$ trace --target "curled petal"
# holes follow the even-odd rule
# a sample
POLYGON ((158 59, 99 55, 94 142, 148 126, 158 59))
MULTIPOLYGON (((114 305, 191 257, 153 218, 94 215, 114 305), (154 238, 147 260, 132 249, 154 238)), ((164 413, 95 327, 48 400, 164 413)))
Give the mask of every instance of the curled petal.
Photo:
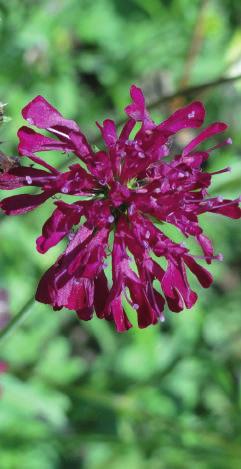
POLYGON ((26 106, 23 108, 22 112, 23 118, 27 120, 30 125, 34 125, 39 128, 44 129, 52 128, 55 129, 66 129, 75 131, 79 131, 78 125, 72 120, 65 119, 46 99, 41 96, 37 96, 26 106))
POLYGON ((144 285, 140 286, 137 282, 130 282, 129 280, 128 285, 129 289, 131 298, 133 303, 136 307, 138 322, 138 326, 141 328, 145 328, 151 324, 155 324, 158 319, 158 315, 155 310, 152 306, 144 290, 144 285))
POLYGON ((91 287, 91 279, 85 279, 81 275, 82 271, 80 270, 75 272, 75 275, 69 274, 68 270, 70 263, 74 260, 76 256, 82 249, 83 245, 93 232, 85 227, 81 227, 78 231, 73 239, 69 244, 64 254, 60 256, 52 267, 44 274, 39 283, 36 295, 36 300, 47 304, 51 304, 58 309, 65 307, 75 310, 81 310, 82 308, 91 306, 91 301, 87 299, 87 291, 92 292, 91 287))
POLYGON ((145 99, 142 90, 134 85, 132 85, 130 90, 130 94, 133 101, 133 103, 129 105, 125 108, 125 111, 130 118, 134 119, 134 121, 141 121, 144 123, 149 123, 151 122, 148 111, 146 110, 145 103, 145 99))
POLYGON ((54 246, 69 233, 72 227, 80 221, 81 214, 81 210, 78 206, 65 204, 65 209, 64 213, 61 209, 61 202, 48 220, 45 223, 42 230, 42 236, 39 237, 36 242, 37 251, 43 254, 43 253, 47 252, 50 248, 54 246))
POLYGON ((167 270, 164 275, 162 281, 162 288, 167 300, 170 309, 177 312, 184 308, 183 300, 186 307, 191 308, 195 303, 197 299, 197 295, 193 292, 188 284, 186 277, 185 271, 181 259, 176 265, 173 261, 169 260, 167 270))
POLYGON ((27 156, 31 157, 35 152, 55 150, 68 152, 73 150, 73 145, 56 140, 50 137, 47 137, 23 125, 18 131, 19 143, 18 149, 20 155, 27 156))

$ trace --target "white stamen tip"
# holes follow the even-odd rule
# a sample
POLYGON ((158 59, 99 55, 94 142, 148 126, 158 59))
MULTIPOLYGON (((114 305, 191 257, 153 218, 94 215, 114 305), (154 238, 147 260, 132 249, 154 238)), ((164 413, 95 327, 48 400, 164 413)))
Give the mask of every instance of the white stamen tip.
POLYGON ((27 184, 32 184, 32 178, 30 176, 26 176, 26 180, 27 184))
POLYGON ((108 218, 108 222, 111 223, 114 221, 114 216, 112 215, 111 214, 108 218))
POLYGON ((147 189, 143 188, 141 189, 140 190, 139 188, 138 193, 146 193, 149 191, 147 189))
POLYGON ((74 232, 70 232, 69 231, 68 236, 69 241, 73 240, 74 236, 75 238, 75 233, 74 232))
POLYGON ((50 127, 46 129, 50 132, 52 132, 63 137, 68 139, 69 141, 70 139, 70 137, 66 134, 65 133, 55 129, 51 127, 50 127))
POLYGON ((135 303, 132 305, 133 309, 138 310, 139 309, 139 305, 135 303))
POLYGON ((133 215, 135 209, 134 205, 131 205, 128 210, 128 212, 130 216, 133 215))
POLYGON ((192 111, 192 112, 188 114, 188 118, 191 119, 195 117, 195 111, 192 111))

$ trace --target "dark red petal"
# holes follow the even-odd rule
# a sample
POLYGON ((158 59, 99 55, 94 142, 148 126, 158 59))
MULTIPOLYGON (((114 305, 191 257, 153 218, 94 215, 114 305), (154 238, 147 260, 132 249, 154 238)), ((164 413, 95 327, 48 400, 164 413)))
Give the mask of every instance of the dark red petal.
POLYGON ((117 331, 119 332, 123 332, 127 330, 133 326, 131 324, 127 317, 126 313, 124 312, 120 298, 116 298, 111 304, 111 313, 116 326, 117 331))
POLYGON ((16 215, 23 214, 36 208, 44 202, 54 194, 47 191, 40 194, 35 195, 31 194, 23 194, 17 195, 3 199, 0 203, 0 206, 4 212, 8 215, 16 215))
POLYGON ((93 311, 93 306, 89 307, 87 307, 77 310, 76 312, 79 318, 79 319, 87 321, 92 319, 94 310, 93 311))
POLYGON ((208 212, 211 212, 219 214, 233 219, 237 219, 241 218, 241 210, 239 206, 238 207, 238 202, 233 201, 233 205, 226 205, 225 207, 225 203, 229 203, 231 201, 227 200, 225 200, 222 202, 224 206, 222 207, 211 209, 207 209, 208 212))
MULTIPOLYGON (((49 268, 43 275, 40 280, 38 285, 35 297, 37 301, 38 301, 45 304, 50 304, 54 306, 56 306, 56 293, 54 284, 55 280, 55 274, 56 264, 55 264, 49 268)), ((62 307, 58 307, 59 310, 62 307)))
POLYGON ((206 262, 209 264, 211 264, 212 257, 214 253, 212 243, 205 235, 201 234, 197 236, 197 240, 201 247, 205 256, 207 257, 206 262))
POLYGON ((183 257, 186 264, 192 272, 197 278, 202 286, 205 288, 209 288, 212 283, 213 279, 211 275, 206 269, 201 266, 194 260, 192 256, 186 255, 183 257))
POLYGON ((65 207, 65 212, 61 211, 61 206, 55 210, 49 219, 45 223, 42 230, 42 235, 37 239, 36 244, 37 250, 42 254, 48 251, 52 247, 56 245, 63 237, 67 235, 73 226, 79 222, 81 215, 81 211, 79 207, 69 205, 68 210, 65 207))
POLYGON ((103 318, 104 317, 104 313, 105 307, 109 292, 107 279, 105 275, 103 270, 101 270, 101 271, 97 277, 94 281, 95 285, 94 300, 94 305, 96 313, 99 318, 103 318))
POLYGON ((63 305, 69 309, 74 310, 80 313, 81 310, 85 310, 90 308, 93 312, 94 291, 94 287, 93 282, 89 279, 83 278, 77 279, 73 276, 66 285, 62 288, 58 290, 58 301, 59 305, 63 305))
POLYGON ((151 324, 155 324, 158 318, 157 314, 151 305, 148 299, 144 290, 144 285, 139 285, 135 282, 128 281, 127 285, 129 289, 132 302, 136 305, 137 309, 138 326, 141 328, 145 328, 151 324))
POLYGON ((21 166, 22 167, 17 167, 9 170, 9 171, 4 173, 0 173, 0 189, 5 190, 11 190, 25 186, 33 186, 42 187, 46 183, 52 178, 55 177, 48 172, 38 169, 29 167, 25 167, 21 166))

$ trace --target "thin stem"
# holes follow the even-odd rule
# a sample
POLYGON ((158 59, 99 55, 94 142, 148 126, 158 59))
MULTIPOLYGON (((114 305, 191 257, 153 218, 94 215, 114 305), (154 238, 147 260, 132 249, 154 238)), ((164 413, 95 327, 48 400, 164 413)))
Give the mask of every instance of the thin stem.
POLYGON ((183 74, 178 85, 182 88, 186 87, 189 85, 191 74, 193 67, 201 49, 204 38, 204 33, 205 19, 206 11, 209 5, 209 0, 201 0, 194 25, 192 31, 192 35, 189 42, 189 47, 187 51, 187 54, 183 69, 183 74))
POLYGON ((34 295, 24 304, 20 310, 12 319, 7 325, 7 326, 0 331, 0 341, 2 341, 8 337, 15 329, 27 316, 30 311, 31 306, 34 304, 35 299, 34 295))

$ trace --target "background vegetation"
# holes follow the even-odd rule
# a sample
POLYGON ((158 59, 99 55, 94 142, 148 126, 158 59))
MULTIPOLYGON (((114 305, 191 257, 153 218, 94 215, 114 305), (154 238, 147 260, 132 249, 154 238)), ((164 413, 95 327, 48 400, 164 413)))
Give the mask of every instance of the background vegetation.
MULTIPOLYGON (((8 363, 8 371, 0 377, 2 391, 0 402, 0 469, 103 469, 107 467, 114 469, 237 469, 241 463, 241 386, 241 317, 240 310, 241 240, 240 223, 213 216, 205 216, 202 223, 215 243, 217 252, 224 252, 224 262, 212 265, 216 284, 208 291, 199 290, 200 298, 196 307, 179 315, 167 312, 165 324, 143 330, 134 329, 125 334, 117 334, 111 324, 98 320, 80 324, 74 314, 68 311, 54 312, 44 305, 34 304, 24 323, 0 345, 0 358, 8 363)), ((150 102, 181 89, 224 77, 237 76, 241 71, 240 0, 16 0, 0 1, 0 32, 1 36, 0 67, 0 101, 9 103, 5 112, 12 120, 1 127, 2 149, 13 155, 17 145, 16 131, 22 123, 21 108, 37 94, 42 94, 68 117, 76 119, 89 136, 96 136, 94 122, 107 116, 123 118, 123 107, 128 103, 128 90, 131 83, 142 85, 150 102)), ((22 217, 0 218, 0 327, 4 327, 33 294, 40 275, 56 258, 59 247, 45 257, 35 252, 35 240, 49 211, 49 206, 22 217)), ((209 169, 232 166, 233 172, 216 177, 212 193, 236 197, 240 188, 241 112, 241 81, 237 80, 195 92, 190 91, 155 108, 152 113, 160 120, 177 107, 194 98, 203 100, 208 111, 207 121, 223 120, 229 123, 234 146, 217 151, 210 159, 209 169)))

